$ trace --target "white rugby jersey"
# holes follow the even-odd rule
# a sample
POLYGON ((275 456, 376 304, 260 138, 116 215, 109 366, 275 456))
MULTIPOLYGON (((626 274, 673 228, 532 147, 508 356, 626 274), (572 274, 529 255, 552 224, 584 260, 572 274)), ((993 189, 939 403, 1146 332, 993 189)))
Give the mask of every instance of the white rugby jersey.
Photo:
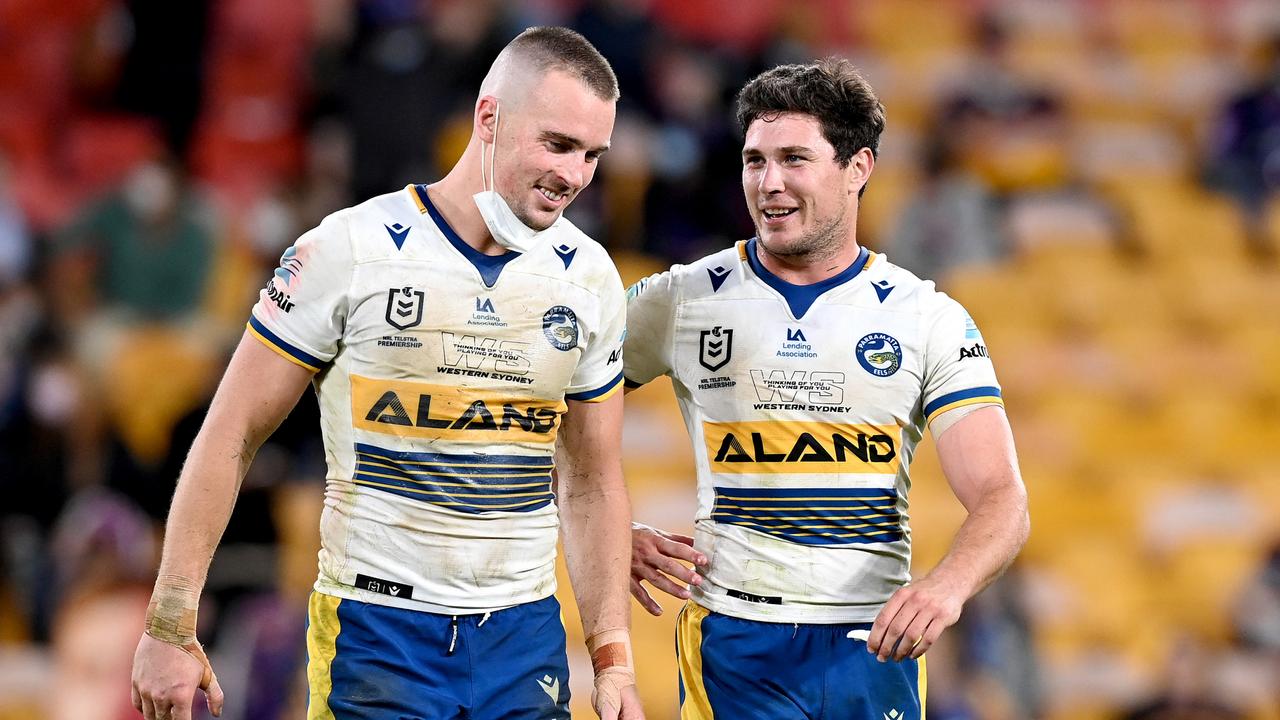
POLYGON ((969 404, 1001 404, 1001 394, 982 337, 961 306, 926 282, 863 248, 856 262, 840 275, 810 286, 795 286, 778 279, 759 263, 754 239, 641 281, 629 290, 625 377, 632 388, 663 374, 670 375, 694 448, 698 480, 695 546, 709 558, 703 585, 693 590, 695 600, 714 611, 753 620, 814 623, 871 622, 891 593, 910 580, 909 465, 926 424, 941 413, 969 404))
POLYGON ((563 218, 545 232, 545 241, 535 251, 486 257, 463 242, 431 203, 425 186, 410 186, 329 216, 287 250, 251 315, 249 331, 283 357, 314 371, 328 468, 317 591, 377 604, 453 614, 485 612, 544 598, 555 591, 554 561, 558 522, 550 480, 557 431, 568 400, 601 401, 621 386, 621 345, 625 328, 625 301, 618 273, 603 248, 563 218))

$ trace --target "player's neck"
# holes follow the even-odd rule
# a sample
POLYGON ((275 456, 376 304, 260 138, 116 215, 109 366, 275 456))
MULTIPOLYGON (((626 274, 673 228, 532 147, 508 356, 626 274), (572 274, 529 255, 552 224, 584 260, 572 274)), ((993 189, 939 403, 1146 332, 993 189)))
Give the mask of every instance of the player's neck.
POLYGON ((476 165, 477 161, 470 157, 470 147, 467 152, 444 178, 428 186, 429 197, 446 221, 462 240, 474 249, 486 255, 502 255, 508 251, 493 239, 473 199, 474 195, 481 189, 481 180, 478 172, 465 170, 476 165))
POLYGON ((781 280, 794 285, 810 285, 818 283, 840 274, 850 267, 859 258, 860 248, 855 239, 851 238, 833 253, 814 256, 777 255, 769 252, 762 242, 756 241, 756 256, 765 269, 781 280))

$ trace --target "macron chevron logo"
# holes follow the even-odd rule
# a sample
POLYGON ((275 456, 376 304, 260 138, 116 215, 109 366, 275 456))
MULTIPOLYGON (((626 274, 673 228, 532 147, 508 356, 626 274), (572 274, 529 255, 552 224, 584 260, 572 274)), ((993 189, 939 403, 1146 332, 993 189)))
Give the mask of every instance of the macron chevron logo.
POLYGON ((544 675, 542 679, 537 680, 539 685, 547 695, 551 698, 554 703, 559 703, 559 682, 558 678, 553 678, 549 675, 544 675))
POLYGON ((880 303, 884 302, 895 287, 896 286, 891 286, 887 280, 882 280, 877 282, 873 282, 872 285, 876 292, 880 303))
POLYGON ((565 245, 558 245, 556 248, 556 254, 559 255, 564 262, 564 269, 568 270, 568 266, 573 260, 573 256, 577 255, 577 251, 576 247, 572 247, 565 245))
POLYGON ((398 250, 402 249, 404 243, 411 228, 404 226, 398 222, 390 226, 384 225, 390 235, 398 250))
POLYGON ((714 293, 718 290, 731 273, 731 270, 718 265, 717 267, 708 269, 708 272, 714 293))

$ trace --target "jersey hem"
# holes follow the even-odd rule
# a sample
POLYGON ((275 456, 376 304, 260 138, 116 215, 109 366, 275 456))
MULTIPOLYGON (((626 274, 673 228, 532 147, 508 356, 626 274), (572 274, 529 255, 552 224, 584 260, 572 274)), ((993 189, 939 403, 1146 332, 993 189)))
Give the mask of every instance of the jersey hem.
POLYGON ((491 606, 461 607, 437 604, 425 601, 400 599, 323 579, 319 577, 313 587, 315 592, 343 599, 356 601, 374 605, 445 615, 472 615, 494 612, 525 604, 542 600, 555 594, 556 584, 552 583, 550 592, 540 595, 530 592, 527 597, 520 597, 504 604, 491 606))
POLYGON ((718 594, 709 594, 699 588, 692 588, 691 599, 712 612, 736 618, 761 622, 815 624, 841 624, 874 622, 882 606, 869 609, 861 607, 825 607, 794 605, 771 605, 741 600, 718 594))

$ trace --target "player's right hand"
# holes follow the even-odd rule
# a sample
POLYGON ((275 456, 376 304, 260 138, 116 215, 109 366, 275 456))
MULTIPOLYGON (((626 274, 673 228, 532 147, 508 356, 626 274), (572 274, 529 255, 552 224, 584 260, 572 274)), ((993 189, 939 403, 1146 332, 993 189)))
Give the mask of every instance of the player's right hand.
POLYGON ((707 557, 693 548, 693 537, 664 531, 634 522, 632 528, 632 561, 630 585, 632 595, 651 615, 662 615, 663 609, 642 585, 640 581, 647 581, 654 587, 683 600, 687 600, 691 595, 686 585, 700 585, 703 577, 682 562, 692 563, 695 567, 707 565, 707 557))
POLYGON ((197 642, 189 649, 166 643, 144 634, 139 642, 134 659, 131 694, 134 707, 141 712, 146 720, 191 720, 192 707, 197 689, 204 689, 211 714, 221 716, 224 699, 223 692, 201 647, 197 642))

